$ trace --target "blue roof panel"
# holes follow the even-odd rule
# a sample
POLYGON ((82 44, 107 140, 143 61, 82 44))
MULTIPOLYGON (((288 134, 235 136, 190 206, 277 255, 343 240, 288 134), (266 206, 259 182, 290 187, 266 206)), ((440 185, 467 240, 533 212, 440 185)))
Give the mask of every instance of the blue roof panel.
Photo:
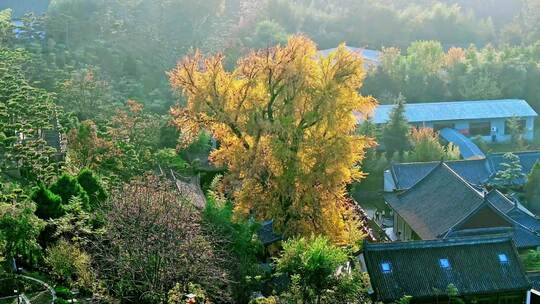
MULTIPOLYGON (((378 64, 380 60, 381 52, 376 50, 354 47, 346 46, 347 50, 348 50, 353 53, 357 53, 361 55, 364 60, 369 61, 373 63, 378 64)), ((331 48, 329 49, 320 50, 319 49, 318 54, 324 57, 328 56, 331 53, 337 50, 337 48, 331 48)))
POLYGON ((486 156, 476 144, 462 134, 457 131, 458 130, 447 128, 443 128, 439 133, 441 137, 447 141, 452 143, 459 147, 461 156, 465 159, 484 159, 486 156))
MULTIPOLYGON (((525 100, 513 99, 505 99, 503 100, 460 101, 452 102, 414 103, 409 103, 405 105, 406 116, 409 122, 416 123, 437 121, 474 120, 482 119, 507 118, 515 116, 520 117, 534 117, 539 116, 525 100)), ((374 110, 373 121, 378 124, 387 122, 394 105, 380 105, 374 110)))

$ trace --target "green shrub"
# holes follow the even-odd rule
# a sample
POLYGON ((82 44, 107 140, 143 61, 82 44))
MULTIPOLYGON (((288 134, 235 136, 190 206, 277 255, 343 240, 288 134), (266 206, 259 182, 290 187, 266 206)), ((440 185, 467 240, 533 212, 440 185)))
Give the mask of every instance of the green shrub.
MULTIPOLYGON (((59 299, 64 299, 66 300, 71 299, 72 295, 71 291, 66 287, 62 286, 58 286, 54 288, 56 295, 59 299)), ((63 303, 61 302, 56 302, 59 303, 63 303)), ((67 303, 66 301, 65 303, 67 303)))
POLYGON ((288 290, 280 296, 288 303, 363 303, 361 299, 366 295, 366 289, 361 271, 353 270, 350 274, 345 272, 336 276, 336 269, 344 264, 349 260, 349 256, 345 250, 334 245, 326 237, 318 236, 317 237, 293 239, 283 243, 283 253, 277 260, 277 273, 288 276, 290 282, 288 290))
POLYGON ((65 211, 62 206, 62 198, 46 188, 44 184, 40 182, 38 186, 34 190, 31 195, 32 200, 36 203, 36 209, 35 214, 40 218, 45 220, 58 218, 64 215, 65 211))
POLYGON ((64 282, 68 284, 72 287, 85 288, 90 287, 92 280, 90 269, 90 256, 78 247, 69 243, 65 240, 61 240, 56 244, 46 249, 45 263, 51 268, 51 274, 60 282, 64 282))
POLYGON ((182 172, 189 168, 189 164, 180 156, 177 154, 175 149, 170 148, 166 148, 158 151, 156 157, 160 165, 170 168, 178 172, 182 172))
POLYGON ((83 168, 79 173, 77 177, 78 182, 86 192, 88 194, 90 201, 90 207, 93 209, 99 204, 103 202, 107 199, 107 193, 104 188, 98 176, 95 175, 93 171, 87 168, 83 168))
POLYGON ((528 271, 532 271, 537 272, 535 271, 540 271, 540 251, 533 250, 529 250, 522 258, 523 264, 526 270, 528 271))
POLYGON ((76 178, 66 174, 64 174, 49 188, 52 192, 60 196, 62 200, 62 204, 68 204, 72 197, 77 197, 77 196, 81 199, 82 205, 85 210, 89 210, 89 197, 87 193, 82 186, 81 186, 76 178))

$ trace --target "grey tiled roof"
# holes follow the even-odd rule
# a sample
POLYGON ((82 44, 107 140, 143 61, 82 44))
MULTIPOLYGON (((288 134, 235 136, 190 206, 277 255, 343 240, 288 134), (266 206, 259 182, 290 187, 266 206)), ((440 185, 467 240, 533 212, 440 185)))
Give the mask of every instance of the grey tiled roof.
POLYGON ((261 227, 258 233, 259 238, 263 244, 264 246, 269 245, 275 242, 282 240, 282 236, 276 233, 275 232, 273 228, 273 222, 272 220, 268 220, 263 222, 261 227))
POLYGON ((441 162, 434 168, 421 180, 409 189, 400 193, 389 193, 385 195, 386 200, 393 210, 401 216, 422 239, 434 239, 439 237, 479 207, 484 201, 483 194, 470 185, 458 175, 447 165, 441 162))
POLYGON ((440 162, 419 162, 417 163, 403 163, 393 164, 390 169, 391 173, 396 185, 397 189, 408 189, 422 179, 437 166, 440 162))
POLYGON ((405 242, 374 244, 366 243, 364 249, 364 255, 373 290, 377 300, 389 302, 399 299, 405 295, 409 295, 418 300, 429 298, 444 294, 448 284, 454 284, 461 295, 487 294, 514 291, 526 291, 530 285, 519 259, 515 246, 509 237, 493 236, 483 237, 452 238, 442 240, 405 242), (447 259, 450 267, 446 269, 441 267, 439 259, 447 259), (505 254, 508 259, 508 263, 500 263, 498 254, 505 254), (391 271, 387 272, 382 271, 382 263, 390 264, 391 271))
MULTIPOLYGON (((419 162, 415 163, 407 163, 393 164, 391 168, 392 175, 399 189, 407 189, 411 187, 423 178, 434 168, 440 163, 438 162, 419 162)), ((450 168, 471 184, 476 185, 482 184, 488 180, 491 174, 485 160, 461 160, 457 161, 449 161, 445 162, 450 168)))
POLYGON ((487 194, 473 187, 463 179, 445 163, 440 163, 423 178, 410 188, 401 192, 386 193, 385 198, 390 207, 402 217, 416 234, 422 239, 430 239, 472 235, 489 235, 504 232, 510 233, 518 248, 532 248, 540 245, 540 221, 523 210, 523 207, 509 199, 497 190, 492 191, 487 194), (473 230, 468 224, 476 214, 476 223, 473 230))
POLYGON ((494 190, 489 192, 486 196, 486 197, 497 209, 506 214, 510 211, 516 207, 516 204, 510 200, 500 192, 498 190, 494 190))
MULTIPOLYGON (((524 152, 514 152, 514 154, 519 157, 522 168, 522 172, 527 176, 531 171, 536 162, 540 161, 540 151, 526 151, 524 152)), ((497 172, 503 168, 501 164, 505 162, 504 157, 504 153, 496 153, 488 155, 488 159, 490 167, 492 168, 493 172, 497 172)))
MULTIPOLYGON (((500 163, 504 163, 503 154, 488 154, 487 159, 448 161, 445 162, 450 168, 471 184, 476 185, 482 185, 487 183, 502 167, 500 163)), ((439 162, 417 162, 415 163, 398 163, 391 166, 390 171, 398 189, 407 189, 411 187, 427 175, 432 169, 436 167, 439 162)), ((520 162, 522 166, 522 172, 526 175, 528 175, 537 161, 540 161, 540 151, 530 151, 526 152, 515 152, 514 154, 520 158, 520 162)), ((519 181, 524 183, 524 180, 519 181)))
POLYGON ((532 286, 532 288, 538 291, 540 290, 540 272, 530 272, 526 274, 532 286))
POLYGON ((530 215, 519 209, 515 208, 508 212, 507 215, 515 221, 519 223, 521 225, 531 230, 536 232, 540 232, 540 220, 530 215))

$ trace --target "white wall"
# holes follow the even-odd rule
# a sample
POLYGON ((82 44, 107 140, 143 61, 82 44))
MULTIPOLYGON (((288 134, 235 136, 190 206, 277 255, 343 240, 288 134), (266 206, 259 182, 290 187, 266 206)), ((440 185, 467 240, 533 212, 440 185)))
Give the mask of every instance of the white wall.
MULTIPOLYGON (((490 119, 491 127, 497 127, 496 138, 497 142, 506 142, 511 139, 509 135, 505 134, 505 125, 507 118, 490 119)), ((526 125, 524 134, 524 138, 529 141, 533 140, 534 136, 534 125, 535 117, 526 117, 526 125)), ((467 134, 470 127, 470 123, 476 121, 478 122, 487 121, 489 120, 480 120, 464 121, 460 120, 458 121, 448 121, 449 123, 453 123, 456 130, 460 131, 464 130, 467 134)), ((433 128, 434 124, 433 122, 421 122, 419 123, 411 123, 415 126, 433 128)), ((490 135, 482 136, 482 139, 489 143, 493 142, 492 141, 491 133, 490 135)))

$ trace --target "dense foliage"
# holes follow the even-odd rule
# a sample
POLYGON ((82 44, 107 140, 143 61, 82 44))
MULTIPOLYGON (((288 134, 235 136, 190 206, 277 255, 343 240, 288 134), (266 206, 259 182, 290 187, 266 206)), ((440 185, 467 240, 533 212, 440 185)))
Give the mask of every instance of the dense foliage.
POLYGON ((277 270, 290 278, 290 289, 282 296, 290 301, 304 303, 357 303, 362 300, 359 296, 365 287, 361 278, 356 270, 347 268, 348 256, 346 252, 332 244, 326 239, 322 237, 307 239, 303 238, 291 240, 283 244, 283 253, 277 260, 277 270))
POLYGON ((436 41, 420 41, 412 43, 402 54, 400 49, 393 47, 383 49, 381 64, 368 76, 363 92, 378 97, 382 102, 394 96, 403 95, 408 102, 427 102, 453 100, 470 100, 516 98, 526 99, 536 110, 540 109, 540 102, 537 84, 540 80, 540 72, 538 63, 540 62, 540 43, 529 46, 503 46, 497 49, 492 46, 487 46, 481 49, 472 45, 464 48, 458 47, 452 47, 445 51, 441 43, 436 41))
MULTIPOLYGON (((97 303, 185 303, 190 298, 206 303, 369 303, 364 276, 358 270, 351 252, 359 249, 367 229, 359 219, 358 205, 348 198, 354 181, 377 196, 383 183, 383 172, 394 161, 424 161, 460 158, 457 148, 440 142, 434 129, 410 129, 404 114, 404 103, 470 99, 523 98, 540 111, 540 2, 536 0, 90 0, 0 0, 0 279, 17 270, 45 281, 56 289, 59 303, 67 303, 76 288, 79 299, 90 298, 97 303), (367 118, 377 101, 383 104, 396 104, 389 124, 381 128, 366 119, 357 127, 357 118, 367 118), (345 42, 349 46, 381 50, 380 65, 368 65, 341 45, 345 42), (278 241, 263 245, 262 220, 272 220, 278 241), (317 50, 337 47, 328 57, 318 56, 317 50), (195 196, 206 205, 193 206, 195 196)), ((492 186, 517 195, 532 211, 540 211, 538 187, 540 167, 537 163, 522 189, 515 181, 524 179, 516 155, 508 154, 492 186)), ((526 150, 536 145, 525 141, 519 116, 507 123, 513 143, 500 149, 526 150)), ((525 263, 537 269, 538 252, 527 254, 525 263)), ((371 199, 362 192, 357 197, 361 204, 371 199)), ((446 294, 455 296, 459 292, 450 285, 446 294)))
POLYGON ((371 139, 355 134, 356 121, 353 111, 368 113, 374 107, 374 99, 359 95, 356 90, 361 86, 364 74, 361 60, 341 47, 327 58, 315 58, 315 45, 305 37, 299 36, 290 39, 286 45, 263 51, 255 52, 242 59, 233 72, 224 71, 221 56, 204 58, 199 54, 184 60, 170 74, 172 86, 182 90, 188 98, 187 107, 172 109, 175 121, 187 141, 202 128, 207 128, 221 144, 210 156, 215 165, 228 167, 227 180, 236 186, 232 190, 236 204, 235 211, 245 216, 252 212, 260 219, 274 219, 279 230, 287 235, 310 234, 317 231, 327 234, 336 242, 345 244, 361 237, 358 226, 348 209, 344 191, 347 184, 362 177, 362 172, 353 165, 362 159, 365 148, 371 146, 371 139))
POLYGON ((527 179, 527 183, 524 188, 527 207, 534 212, 540 212, 540 186, 539 188, 540 182, 540 161, 537 161, 527 179))

